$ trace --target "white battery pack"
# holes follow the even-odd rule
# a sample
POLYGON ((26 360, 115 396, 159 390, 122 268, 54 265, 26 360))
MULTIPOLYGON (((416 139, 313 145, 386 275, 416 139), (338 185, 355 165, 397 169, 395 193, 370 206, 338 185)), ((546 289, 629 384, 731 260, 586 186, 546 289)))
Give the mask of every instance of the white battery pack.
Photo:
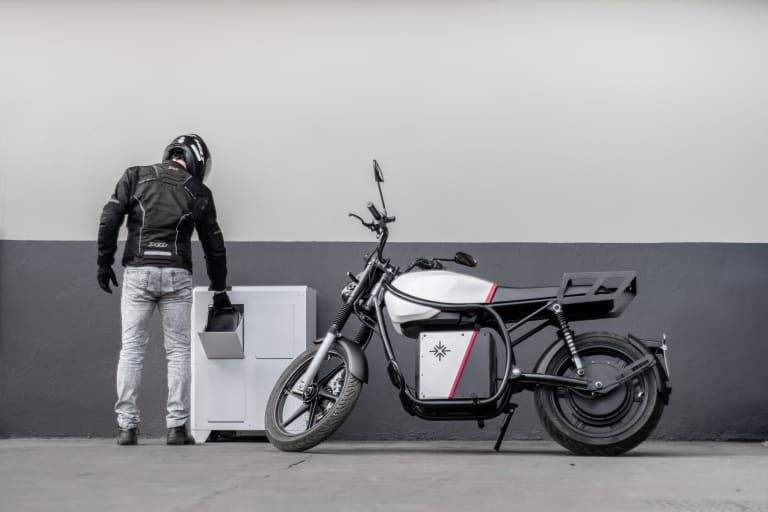
POLYGON ((496 343, 492 329, 485 328, 478 331, 462 331, 424 332, 419 335, 419 348, 416 379, 418 397, 423 400, 480 398, 492 396, 495 392, 497 372, 496 343))
POLYGON ((418 391, 420 399, 453 399, 468 358, 477 335, 477 331, 449 331, 447 332, 426 332, 421 334, 419 338, 419 356, 418 391))

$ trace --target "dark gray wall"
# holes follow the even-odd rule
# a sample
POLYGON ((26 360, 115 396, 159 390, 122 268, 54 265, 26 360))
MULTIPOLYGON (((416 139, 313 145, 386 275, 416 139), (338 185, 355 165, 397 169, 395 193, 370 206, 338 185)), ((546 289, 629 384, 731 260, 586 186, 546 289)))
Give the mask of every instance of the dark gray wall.
MULTIPOLYGON (((651 337, 668 332, 674 393, 655 436, 676 439, 768 439, 768 394, 765 387, 768 340, 764 328, 768 302, 768 244, 391 244, 388 250, 395 261, 405 263, 415 255, 447 255, 460 248, 474 254, 481 264, 470 272, 502 284, 525 286, 557 284, 563 271, 635 269, 639 272, 639 295, 621 318, 598 323, 574 324, 577 332, 600 329, 651 337)), ((108 297, 95 286, 95 242, 0 241, 0 436, 112 435, 115 425, 113 414, 115 369, 120 343, 119 293, 108 297)), ((318 333, 325 330, 339 303, 338 293, 347 270, 358 271, 369 243, 309 243, 229 243, 230 285, 306 284, 318 290, 318 333)), ((495 436, 497 420, 481 431, 472 423, 438 423, 421 421, 404 414, 384 372, 380 343, 373 343, 368 352, 372 375, 356 410, 337 436, 348 438, 487 438, 495 436)), ((165 369, 158 321, 147 357, 140 403, 144 418, 142 432, 157 435, 164 433, 165 369)), ((510 437, 535 438, 543 436, 528 393, 517 400, 522 405, 510 428, 510 437)), ((546 331, 522 346, 517 355, 524 368, 532 363, 554 335, 546 331)), ((407 376, 413 374, 413 341, 402 339, 395 345, 407 376)), ((206 284, 198 246, 196 284, 206 284)))

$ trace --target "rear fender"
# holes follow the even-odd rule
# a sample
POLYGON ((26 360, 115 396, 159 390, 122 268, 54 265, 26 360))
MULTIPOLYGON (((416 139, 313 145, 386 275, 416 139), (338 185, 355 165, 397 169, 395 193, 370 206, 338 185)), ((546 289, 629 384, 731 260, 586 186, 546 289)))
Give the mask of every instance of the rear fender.
POLYGON ((672 390, 666 357, 667 346, 665 337, 662 341, 642 339, 628 333, 627 339, 640 350, 643 350, 656 356, 657 362, 653 367, 653 371, 657 373, 658 380, 661 386, 659 393, 662 397, 665 404, 668 404, 672 390))
POLYGON ((562 345, 563 347, 563 340, 559 338, 553 342, 541 356, 536 364, 534 369, 534 373, 540 374, 544 374, 551 361, 562 345))

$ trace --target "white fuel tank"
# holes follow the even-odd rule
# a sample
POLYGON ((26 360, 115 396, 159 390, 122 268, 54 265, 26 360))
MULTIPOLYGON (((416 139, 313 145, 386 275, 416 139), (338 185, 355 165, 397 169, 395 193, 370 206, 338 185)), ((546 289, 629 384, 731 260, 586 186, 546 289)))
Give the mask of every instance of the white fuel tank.
MULTIPOLYGON (((432 270, 415 272, 402 275, 395 279, 392 284, 395 288, 415 297, 437 302, 458 304, 467 303, 484 303, 490 300, 496 287, 494 283, 471 276, 443 270, 432 270)), ((388 313, 397 332, 402 335, 401 324, 421 320, 426 320, 439 314, 439 310, 408 302, 388 292, 385 296, 385 301, 388 313)))

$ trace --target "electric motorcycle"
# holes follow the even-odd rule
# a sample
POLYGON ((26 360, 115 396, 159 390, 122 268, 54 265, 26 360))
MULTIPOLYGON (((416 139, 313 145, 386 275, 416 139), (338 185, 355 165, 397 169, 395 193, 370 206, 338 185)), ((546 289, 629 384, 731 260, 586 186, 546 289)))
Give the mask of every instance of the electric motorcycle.
POLYGON ((405 412, 427 420, 474 420, 482 427, 486 420, 504 415, 495 448, 498 452, 516 406, 511 400, 514 394, 527 390, 534 391, 536 410, 545 429, 556 442, 578 455, 618 455, 633 449, 650 435, 658 423, 671 392, 665 334, 660 341, 602 332, 573 333, 571 322, 615 317, 621 314, 637 293, 636 272, 628 271, 565 273, 558 286, 529 288, 509 287, 445 269, 445 261, 473 268, 477 261, 467 253, 457 252, 454 258, 417 258, 402 271, 384 253, 393 216, 388 216, 381 188, 384 177, 379 165, 374 159, 374 173, 383 211, 370 201, 367 205, 371 220, 349 213, 377 236, 378 245, 367 258, 363 271, 354 276, 351 272, 342 291, 342 304, 326 335, 315 342, 316 346, 296 358, 279 377, 270 395, 265 414, 266 434, 273 445, 284 451, 305 451, 328 439, 350 414, 369 375, 365 351, 375 333, 382 340, 388 377, 396 389, 405 412), (516 363, 514 347, 548 327, 554 327, 558 337, 543 353, 532 371, 524 371, 516 363), (417 340, 417 366, 415 387, 406 380, 393 349, 384 311, 398 334, 417 340), (351 339, 342 332, 353 314, 362 324, 351 339))

